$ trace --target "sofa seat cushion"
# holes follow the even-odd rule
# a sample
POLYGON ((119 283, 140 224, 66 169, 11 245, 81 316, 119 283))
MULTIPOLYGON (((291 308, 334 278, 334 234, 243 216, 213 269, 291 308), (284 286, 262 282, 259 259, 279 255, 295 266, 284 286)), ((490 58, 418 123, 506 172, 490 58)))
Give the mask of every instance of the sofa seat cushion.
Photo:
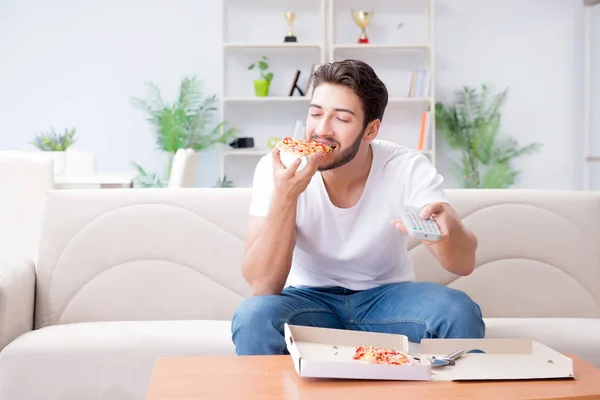
POLYGON ((600 368, 600 319, 572 318, 490 318, 485 320, 486 326, 486 337, 493 338, 525 338, 535 340, 562 353, 570 353, 600 368))
MULTIPOLYGON (((100 322, 50 326, 23 335, 7 346, 0 354, 0 399, 41 400, 143 400, 157 357, 169 357, 213 355, 232 355, 236 353, 231 338, 229 321, 138 321, 132 322, 100 322)), ((561 352, 574 354, 600 368, 600 319, 556 318, 485 318, 487 330, 486 336, 491 338, 520 337, 534 339, 561 352)))
POLYGON ((0 354, 0 399, 39 400, 139 400, 144 398, 156 359, 162 357, 217 355, 234 355, 236 350, 231 340, 230 321, 136 321, 132 322, 99 322, 49 326, 25 334, 8 345, 0 354))

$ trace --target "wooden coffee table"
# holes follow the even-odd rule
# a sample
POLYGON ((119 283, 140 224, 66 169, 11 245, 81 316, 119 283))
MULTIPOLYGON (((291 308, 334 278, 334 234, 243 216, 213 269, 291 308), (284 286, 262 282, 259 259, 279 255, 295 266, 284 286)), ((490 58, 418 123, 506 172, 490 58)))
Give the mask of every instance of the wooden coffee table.
POLYGON ((336 400, 393 398, 400 399, 600 399, 600 370, 573 355, 576 380, 552 380, 473 382, 450 382, 366 381, 300 378, 294 369, 291 356, 238 356, 171 358, 162 358, 157 361, 145 400, 244 399, 248 400, 267 399, 271 400, 284 399, 336 400))

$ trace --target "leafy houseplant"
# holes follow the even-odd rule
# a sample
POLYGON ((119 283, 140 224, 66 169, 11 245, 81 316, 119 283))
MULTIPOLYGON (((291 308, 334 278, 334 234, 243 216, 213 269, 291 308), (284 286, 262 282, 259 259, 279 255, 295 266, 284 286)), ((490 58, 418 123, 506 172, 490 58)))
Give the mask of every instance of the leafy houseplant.
POLYGON ((137 164, 134 164, 138 172, 138 174, 134 181, 138 187, 147 188, 161 188, 166 187, 168 183, 161 179, 160 176, 155 173, 148 173, 144 168, 137 164))
POLYGON ((233 188, 233 182, 227 178, 226 174, 223 178, 219 178, 217 182, 214 187, 217 188, 233 188))
MULTIPOLYGON (((146 99, 132 97, 132 102, 135 107, 145 112, 148 121, 152 127, 155 135, 157 147, 168 154, 168 168, 166 176, 167 182, 170 175, 174 155, 179 149, 188 148, 201 151, 209 149, 218 143, 229 144, 235 137, 237 130, 232 128, 225 129, 224 122, 214 123, 214 113, 218 111, 216 107, 217 99, 215 95, 204 95, 200 82, 193 76, 183 78, 180 84, 177 99, 171 104, 164 101, 157 86, 152 83, 146 83, 146 99)), ((134 164, 139 172, 138 182, 145 187, 164 187, 165 182, 155 175, 149 175, 140 165, 134 164)))
POLYGON ((268 58, 266 56, 262 56, 257 62, 251 64, 248 68, 248 70, 253 70, 256 66, 260 71, 260 79, 255 80, 254 83, 255 92, 256 96, 263 97, 268 96, 269 92, 270 84, 274 76, 272 72, 267 72, 269 68, 268 58))
POLYGON ((501 116, 500 109, 507 99, 507 89, 495 95, 490 95, 486 85, 481 85, 481 92, 473 88, 466 87, 455 92, 455 100, 453 104, 447 105, 437 103, 435 107, 436 127, 440 130, 451 149, 462 151, 460 162, 453 161, 454 168, 464 188, 507 188, 513 185, 519 172, 511 166, 511 161, 517 157, 536 151, 542 146, 536 142, 522 147, 512 138, 508 137, 500 138, 500 122, 501 116))
POLYGON ((48 132, 42 132, 35 137, 31 144, 39 150, 49 153, 53 159, 54 174, 61 175, 64 173, 66 157, 65 151, 77 141, 75 128, 65 128, 64 132, 58 133, 52 126, 48 132))
POLYGON ((40 150, 45 151, 58 151, 56 152, 66 151, 70 147, 78 140, 76 137, 76 128, 67 129, 66 127, 63 133, 57 133, 52 126, 48 132, 43 132, 36 136, 31 143, 40 150))

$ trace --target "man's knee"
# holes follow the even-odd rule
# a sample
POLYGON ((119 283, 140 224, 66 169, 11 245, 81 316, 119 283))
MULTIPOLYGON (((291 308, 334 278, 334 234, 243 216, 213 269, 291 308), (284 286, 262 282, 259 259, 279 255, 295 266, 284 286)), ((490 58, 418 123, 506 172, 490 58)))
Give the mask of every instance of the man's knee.
POLYGON ((241 303, 233 316, 231 329, 232 331, 232 338, 238 355, 250 355, 283 354, 285 350, 285 342, 280 327, 284 318, 282 297, 274 295, 259 296, 251 297, 241 303))
POLYGON ((441 286, 443 287, 437 311, 444 321, 444 326, 439 333, 443 337, 472 338, 483 338, 485 335, 485 325, 483 321, 481 310, 478 304, 473 301, 465 292, 455 289, 441 286))
POLYGON ((272 324, 273 320, 277 317, 277 304, 279 296, 265 295, 263 296, 254 296, 246 299, 239 305, 232 319, 232 327, 233 331, 242 328, 250 327, 255 330, 259 325, 272 324))
POLYGON ((473 338, 483 338, 485 335, 485 325, 483 321, 481 310, 478 304, 473 301, 468 295, 460 290, 452 289, 449 294, 452 299, 449 306, 448 315, 449 321, 453 326, 453 331, 462 337, 473 338))

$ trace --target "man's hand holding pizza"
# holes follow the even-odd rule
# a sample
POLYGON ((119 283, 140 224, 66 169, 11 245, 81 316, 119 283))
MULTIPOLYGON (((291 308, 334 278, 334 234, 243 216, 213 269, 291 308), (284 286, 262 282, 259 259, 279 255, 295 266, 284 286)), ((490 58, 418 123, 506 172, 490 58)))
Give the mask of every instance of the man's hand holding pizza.
POLYGON ((295 160, 287 167, 282 163, 280 155, 280 149, 276 146, 272 149, 273 167, 273 176, 275 189, 276 193, 287 198, 296 199, 306 188, 310 182, 318 167, 318 162, 322 157, 323 153, 319 151, 307 156, 307 163, 304 168, 298 171, 302 161, 300 157, 295 160))
MULTIPOLYGON (((463 225, 461 219, 453 208, 447 203, 439 202, 435 203, 431 203, 422 208, 420 216, 423 220, 432 217, 437 225, 441 235, 441 239, 437 242, 422 240, 421 241, 432 253, 444 268, 457 275, 465 276, 470 274, 475 269, 475 253, 477 246, 477 239, 475 235, 463 225)), ((402 233, 408 234, 406 229, 400 220, 393 220, 392 225, 402 233)))

